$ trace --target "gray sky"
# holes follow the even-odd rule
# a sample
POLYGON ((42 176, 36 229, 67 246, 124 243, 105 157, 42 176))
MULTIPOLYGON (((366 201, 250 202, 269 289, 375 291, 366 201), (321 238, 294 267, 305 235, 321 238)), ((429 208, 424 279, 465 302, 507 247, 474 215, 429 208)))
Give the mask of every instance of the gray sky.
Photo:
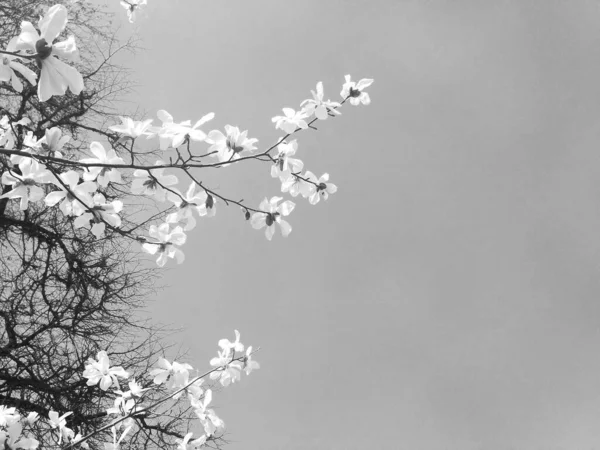
MULTIPOLYGON (((278 235, 271 241, 242 221, 238 208, 220 208, 216 218, 203 220, 188 238, 185 264, 164 273, 165 288, 150 307, 154 317, 185 330, 173 340, 189 347, 194 367, 206 367, 219 339, 241 330, 243 342, 263 348, 257 357, 262 369, 216 396, 215 403, 228 428, 232 450, 321 449, 600 449, 600 300, 600 156, 600 5, 597 1, 379 0, 151 0, 135 26, 147 50, 130 62, 142 84, 133 99, 150 112, 166 108, 178 120, 196 120, 211 110, 218 114, 211 126, 237 125, 268 146, 279 137, 269 120, 286 106, 297 107, 319 80, 324 82, 326 95, 338 100, 344 74, 375 79, 370 107, 343 107, 343 115, 299 136, 299 156, 314 173, 329 172, 340 191, 315 207, 300 199, 289 220, 295 229, 287 240, 278 235)), ((270 178, 268 166, 254 163, 206 174, 220 192, 258 204, 264 196, 278 195, 279 183, 270 178)))

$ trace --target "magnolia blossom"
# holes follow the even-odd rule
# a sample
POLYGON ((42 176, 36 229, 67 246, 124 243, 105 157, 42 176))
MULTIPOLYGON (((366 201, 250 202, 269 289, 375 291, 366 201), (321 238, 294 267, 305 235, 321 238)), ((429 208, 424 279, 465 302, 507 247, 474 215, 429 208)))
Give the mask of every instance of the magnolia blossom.
POLYGON ((128 117, 120 117, 122 123, 119 125, 114 125, 109 127, 109 129, 122 135, 130 138, 135 139, 140 136, 144 135, 148 135, 152 134, 148 131, 152 122, 152 118, 144 121, 135 121, 128 117))
MULTIPOLYGON (((45 130, 44 136, 37 140, 32 131, 28 131, 23 141, 23 145, 26 147, 22 151, 29 153, 34 153, 47 152, 50 156, 58 158, 63 158, 61 151, 65 144, 70 140, 70 136, 62 136, 62 132, 59 127, 54 127, 45 130)), ((25 157, 20 155, 11 155, 10 157, 12 164, 17 164, 25 157)))
POLYGON ((349 98, 352 105, 356 106, 362 103, 362 104, 366 105, 370 104, 370 97, 368 93, 363 91, 372 84, 374 80, 372 79, 362 79, 358 82, 353 82, 350 75, 346 75, 345 78, 346 81, 343 86, 340 94, 343 99, 349 98))
POLYGON ((33 425, 39 418, 39 414, 36 412, 30 412, 27 417, 26 419, 29 425, 33 425))
POLYGON ((105 450, 119 450, 120 446, 120 444, 131 429, 131 426, 127 427, 123 432, 119 438, 117 440, 117 429, 114 425, 111 429, 112 430, 113 438, 113 442, 109 443, 104 443, 104 446, 105 450))
POLYGON ((205 392, 203 400, 190 398, 191 405, 203 426, 205 432, 208 437, 212 436, 216 431, 224 428, 225 424, 216 414, 213 410, 207 408, 212 400, 212 391, 209 389, 205 392))
POLYGON ((106 351, 101 351, 97 353, 97 361, 90 357, 83 373, 83 377, 88 378, 87 385, 92 386, 99 383, 102 390, 106 391, 113 384, 119 387, 118 378, 119 377, 127 379, 130 374, 120 366, 110 367, 110 361, 106 351))
POLYGON ((16 407, 7 407, 3 405, 0 405, 0 426, 4 426, 20 419, 20 415, 16 411, 16 407))
POLYGON ((59 417, 58 413, 54 411, 50 411, 48 415, 49 417, 49 423, 52 428, 58 428, 59 432, 59 445, 62 441, 62 438, 70 439, 74 436, 74 432, 66 426, 66 417, 72 414, 72 412, 68 412, 59 417))
POLYGON ((235 335, 237 339, 233 342, 232 342, 225 338, 218 341, 218 345, 225 351, 229 352, 232 350, 235 352, 244 352, 244 345, 240 341, 240 334, 238 330, 234 330, 235 335))
MULTIPOLYGON (((100 186, 106 187, 109 182, 120 183, 121 181, 121 175, 118 169, 107 167, 89 167, 83 174, 84 180, 89 181, 96 180, 100 186)), ((88 164, 125 164, 122 158, 117 155, 114 149, 110 149, 107 153, 101 143, 95 141, 90 144, 90 150, 95 157, 96 158, 85 158, 80 160, 81 163, 88 164)))
POLYGON ((195 450, 201 447, 206 443, 208 436, 204 435, 190 442, 191 437, 194 435, 191 431, 185 435, 183 439, 176 439, 177 445, 177 450, 195 450))
POLYGON ((260 364, 252 359, 251 354, 252 356, 252 346, 249 346, 246 352, 245 359, 244 357, 243 364, 243 369, 246 373, 246 375, 249 375, 252 371, 260 368, 260 364))
POLYGON ((304 100, 301 104, 302 110, 307 116, 311 116, 314 113, 317 118, 321 120, 326 120, 329 114, 329 113, 336 114, 341 114, 337 109, 340 105, 340 103, 331 101, 324 101, 324 91, 322 82, 318 82, 316 88, 316 92, 311 90, 313 97, 313 99, 304 100))
POLYGON ((275 222, 279 225, 283 236, 287 237, 292 229, 291 225, 281 217, 289 215, 293 211, 295 204, 289 200, 277 205, 283 198, 274 196, 269 200, 266 198, 262 201, 259 207, 263 212, 257 212, 252 215, 251 222, 253 228, 260 229, 266 226, 265 234, 268 240, 271 240, 275 231, 275 222))
POLYGON ((88 212, 84 213, 75 219, 73 224, 76 229, 83 227, 89 227, 92 221, 91 232, 99 239, 104 235, 106 223, 117 229, 121 224, 121 219, 118 214, 123 209, 123 203, 119 200, 115 200, 107 204, 106 198, 100 193, 96 193, 93 198, 93 205, 86 205, 88 212))
POLYGON ((314 183, 315 188, 308 197, 310 204, 314 205, 318 203, 320 199, 327 200, 329 195, 337 192, 337 186, 334 184, 329 182, 329 174, 325 173, 318 180, 315 175, 308 171, 305 173, 305 177, 314 183))
MULTIPOLYGON (((0 54, 0 82, 10 82, 13 88, 18 92, 22 92, 23 88, 23 85, 20 79, 14 71, 18 72, 24 77, 33 85, 35 85, 37 76, 33 71, 17 61, 22 58, 12 55, 0 54)), ((10 40, 5 51, 16 53, 17 51, 17 47, 18 37, 15 37, 10 40)))
POLYGON ((202 378, 198 378, 187 387, 187 391, 190 397, 193 398, 198 399, 203 395, 204 391, 201 386, 203 385, 204 381, 202 378))
MULTIPOLYGON (((157 363, 158 367, 150 371, 150 375, 154 377, 153 382, 158 385, 166 383, 166 388, 176 390, 181 388, 188 384, 189 380, 189 372, 194 369, 190 364, 175 362, 171 363, 164 358, 160 358, 157 363)), ((173 398, 177 398, 183 394, 183 391, 174 396, 173 398)))
POLYGON ((163 223, 158 227, 151 225, 149 229, 150 236, 159 242, 147 242, 142 244, 142 248, 149 253, 153 255, 158 253, 159 255, 156 261, 158 265, 162 267, 166 264, 167 258, 176 258, 178 263, 182 263, 185 257, 182 251, 174 246, 180 246, 184 244, 187 237, 179 225, 169 232, 169 223, 163 223))
POLYGON ((151 131, 159 137, 160 145, 160 150, 165 150, 170 147, 176 148, 183 144, 186 140, 199 141, 204 141, 208 135, 198 128, 214 118, 214 113, 207 114, 200 119, 192 126, 189 120, 179 123, 175 123, 171 114, 164 110, 159 110, 157 113, 158 118, 163 122, 162 127, 152 127, 151 131))
POLYGON ((304 177, 294 174, 290 174, 290 176, 283 180, 281 190, 283 192, 288 192, 293 198, 300 194, 302 197, 307 198, 311 196, 316 190, 316 186, 311 182, 303 179, 307 177, 304 177))
POLYGON ((38 23, 40 34, 28 20, 21 23, 21 33, 16 44, 17 49, 33 52, 41 66, 41 72, 38 87, 38 96, 40 101, 45 102, 54 95, 63 95, 68 88, 75 94, 79 94, 84 88, 83 77, 75 68, 61 61, 77 62, 79 57, 74 38, 70 35, 67 40, 54 44, 53 43, 65 27, 68 21, 66 8, 59 4, 49 8, 46 14, 38 23))
POLYGON ((65 216, 81 216, 87 209, 86 205, 92 205, 93 201, 91 193, 95 192, 97 187, 95 183, 90 181, 79 184, 79 174, 73 170, 60 174, 59 177, 62 182, 54 181, 54 183, 60 190, 49 193, 44 200, 47 206, 53 206, 61 202, 59 207, 65 216))
POLYGON ((67 135, 62 136, 62 130, 56 126, 52 128, 46 129, 44 135, 37 143, 42 149, 48 152, 53 156, 58 158, 62 158, 62 154, 61 151, 66 143, 68 143, 71 137, 67 135))
POLYGON ((271 176, 275 178, 279 177, 281 181, 285 181, 290 177, 292 173, 296 173, 301 171, 303 167, 303 162, 300 160, 292 157, 296 153, 298 146, 297 141, 294 140, 289 143, 285 142, 280 143, 277 148, 278 152, 277 156, 275 158, 275 162, 271 167, 271 176))
POLYGON ((213 144, 208 148, 209 152, 215 152, 220 162, 226 162, 239 159, 242 152, 250 152, 257 148, 253 145, 259 140, 255 138, 247 138, 247 130, 240 132, 240 128, 229 125, 225 125, 226 135, 218 130, 211 131, 208 135, 207 143, 213 144))
POLYGON ((126 9, 127 13, 129 22, 132 23, 135 21, 136 10, 142 6, 147 4, 147 0, 124 0, 119 3, 126 9))
POLYGON ((18 421, 16 421, 8 427, 6 431, 0 429, 0 448, 6 448, 14 450, 19 449, 23 449, 25 450, 38 448, 39 442, 35 439, 30 437, 26 438, 21 436, 22 430, 23 429, 22 424, 18 421))
POLYGON ((130 391, 124 392, 117 390, 116 393, 120 395, 115 398, 113 407, 107 409, 106 411, 108 415, 116 415, 127 416, 141 408, 135 398, 131 396, 130 391))
POLYGON ((49 183, 52 177, 51 173, 42 165, 30 158, 23 158, 18 166, 21 172, 21 175, 11 170, 3 173, 1 180, 3 185, 8 185, 13 186, 10 191, 0 196, 0 198, 12 198, 10 199, 20 198, 20 210, 27 210, 30 201, 36 201, 41 200, 44 196, 44 190, 37 184, 49 183))
POLYGON ((306 114, 302 111, 297 112, 291 108, 283 108, 284 116, 277 116, 272 118, 272 122, 275 123, 275 129, 281 129, 287 133, 290 134, 294 133, 297 129, 304 129, 308 128, 308 124, 304 119, 306 118, 306 114))
POLYGON ((218 356, 211 359, 210 365, 219 370, 212 371, 209 377, 213 380, 217 380, 225 387, 232 383, 241 379, 241 371, 243 367, 241 362, 237 361, 231 361, 231 354, 229 350, 223 350, 218 352, 218 356))
POLYGON ((196 192, 196 183, 192 182, 184 195, 174 188, 172 192, 167 192, 167 198, 174 203, 178 210, 168 215, 166 219, 166 223, 174 223, 185 222, 184 231, 189 231, 195 227, 196 221, 191 211, 195 209, 199 216, 204 216, 213 217, 216 211, 214 198, 203 190, 196 192))
MULTIPOLYGON (((28 118, 24 118, 16 122, 10 122, 9 117, 5 115, 0 120, 0 147, 3 147, 7 149, 13 149, 17 139, 15 132, 17 125, 27 125, 31 122, 28 118)), ((18 164, 18 161, 12 163, 18 164)))
MULTIPOLYGON (((157 168, 159 169, 143 170, 135 170, 133 173, 134 179, 131 186, 131 192, 135 194, 143 194, 153 196, 160 201, 165 201, 165 197, 166 193, 164 187, 175 185, 178 181, 177 177, 173 175, 163 175, 164 168, 157 168)), ((157 161, 155 165, 160 165, 164 164, 163 161, 157 161)))

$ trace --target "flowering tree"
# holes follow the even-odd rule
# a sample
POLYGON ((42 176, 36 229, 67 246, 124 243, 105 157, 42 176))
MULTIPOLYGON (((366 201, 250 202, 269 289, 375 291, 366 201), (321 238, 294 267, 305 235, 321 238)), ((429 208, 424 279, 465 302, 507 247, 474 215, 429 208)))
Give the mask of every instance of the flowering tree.
MULTIPOLYGON (((131 252, 148 252, 161 267, 171 258, 182 264, 187 233, 193 230, 198 220, 214 217, 218 208, 232 206, 241 209, 240 217, 271 240, 278 228, 285 238, 293 230, 288 220, 296 203, 277 195, 252 204, 216 190, 199 179, 202 171, 259 161, 266 165, 266 172, 281 182, 281 193, 316 204, 338 191, 327 173, 318 176, 305 169, 298 155, 298 134, 338 115, 343 105, 369 105, 370 78, 356 82, 346 75, 339 102, 326 99, 322 82, 296 109, 286 107, 271 121, 283 136, 265 147, 238 126, 226 125, 224 130, 209 130, 214 113, 203 113, 197 121, 177 120, 165 110, 159 110, 156 119, 115 118, 113 96, 128 85, 123 70, 111 64, 115 53, 134 44, 117 45, 102 10, 75 0, 68 7, 54 1, 9 0, 0 4, 0 188, 0 275, 2 282, 0 314, 5 326, 0 331, 0 445, 13 449, 59 446, 117 449, 125 439, 129 446, 195 448, 221 444, 225 424, 210 407, 214 384, 226 387, 260 366, 253 359, 253 349, 242 344, 237 330, 235 341, 219 340, 217 355, 203 373, 188 364, 156 357, 161 351, 159 336, 151 333, 140 339, 140 330, 153 330, 128 320, 147 292, 151 270, 122 263, 131 252), (102 35, 104 45, 93 38, 102 35)), ((123 0, 121 4, 131 22, 147 0, 123 0)))

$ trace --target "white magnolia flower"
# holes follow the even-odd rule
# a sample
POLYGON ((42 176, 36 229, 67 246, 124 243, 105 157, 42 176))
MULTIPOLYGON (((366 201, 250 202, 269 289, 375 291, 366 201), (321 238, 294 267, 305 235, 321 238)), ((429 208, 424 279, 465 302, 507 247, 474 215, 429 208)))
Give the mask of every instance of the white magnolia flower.
POLYGON ((39 418, 39 414, 36 412, 30 412, 27 417, 26 419, 29 425, 33 425, 39 418))
POLYGON ((271 176, 275 178, 279 177, 281 181, 285 181, 290 177, 292 173, 297 173, 301 171, 303 167, 303 162, 300 160, 292 157, 296 153, 298 146, 297 141, 295 139, 289 143, 285 142, 285 141, 278 145, 277 149, 279 154, 275 157, 276 161, 271 167, 271 176))
POLYGON ((79 184, 79 173, 72 170, 61 174, 59 176, 63 183, 68 186, 68 190, 58 181, 53 182, 60 190, 49 193, 44 200, 47 206, 51 207, 61 202, 59 207, 65 216, 81 216, 87 209, 86 205, 93 205, 93 200, 91 193, 95 192, 97 187, 95 183, 90 181, 79 184))
POLYGON ((77 62, 79 57, 74 38, 70 35, 67 40, 54 44, 53 43, 65 27, 68 21, 66 8, 60 4, 50 7, 45 15, 38 23, 40 34, 30 22, 24 21, 21 25, 21 32, 16 45, 18 49, 33 52, 41 66, 41 72, 38 87, 38 96, 40 101, 45 102, 54 95, 63 95, 68 88, 75 94, 79 94, 84 88, 83 76, 74 68, 62 61, 77 62))
MULTIPOLYGON (((194 369, 191 365, 184 363, 179 363, 175 361, 171 363, 164 358, 160 358, 157 363, 158 367, 150 371, 150 375, 154 377, 153 382, 159 385, 164 383, 168 390, 169 389, 176 390, 181 388, 188 384, 189 380, 189 372, 194 369)), ((183 394, 183 390, 177 394, 172 398, 178 398, 183 394)))
POLYGON ((213 144, 208 149, 209 152, 216 152, 215 154, 218 158, 220 162, 228 162, 240 158, 242 152, 250 152, 257 148, 253 145, 259 140, 255 138, 247 138, 247 130, 240 132, 240 128, 229 125, 225 125, 226 135, 218 130, 214 130, 208 133, 207 143, 213 144))
POLYGON ((21 438, 22 429, 23 429, 22 425, 19 421, 15 421, 5 430, 0 430, 0 448, 5 448, 13 450, 22 449, 26 450, 30 449, 34 449, 38 447, 39 443, 37 440, 30 437, 26 438, 25 437, 21 438))
POLYGON ((54 127, 45 130, 45 135, 37 142, 41 147, 41 149, 50 153, 50 155, 58 158, 62 158, 62 154, 61 151, 66 143, 68 143, 71 137, 67 135, 62 136, 62 131, 59 127, 54 127))
POLYGON ((147 0, 124 0, 119 3, 126 9, 127 13, 129 22, 132 23, 135 21, 136 11, 142 6, 147 4, 147 0))
POLYGON ((261 203, 259 207, 263 212, 257 212, 252 215, 251 222, 253 228, 260 229, 266 226, 265 234, 268 240, 271 240, 275 231, 275 222, 279 225, 283 236, 287 237, 292 229, 291 225, 281 217, 289 215, 293 211, 295 204, 289 200, 284 202, 279 205, 277 204, 283 199, 280 197, 272 197, 269 201, 266 197, 261 203))
POLYGON ((203 426, 205 432, 208 437, 212 436, 217 430, 221 430, 225 427, 225 423, 219 418, 213 410, 207 408, 212 400, 212 392, 209 388, 205 393, 203 400, 190 398, 191 405, 203 426))
POLYGON ((164 110, 160 110, 157 114, 158 117, 163 123, 162 127, 151 127, 152 133, 158 135, 160 142, 160 149, 165 150, 170 147, 176 148, 183 144, 186 140, 197 141, 204 141, 208 135, 198 128, 214 118, 214 113, 207 114, 200 119, 192 126, 189 120, 179 123, 175 123, 171 114, 164 110))
POLYGON ((0 427, 3 427, 16 421, 20 420, 20 415, 16 411, 16 407, 7 407, 3 405, 0 405, 0 427))
MULTIPOLYGON (((289 192, 292 197, 295 197, 300 194, 303 198, 308 198, 315 192, 316 188, 315 184, 312 182, 316 182, 316 176, 313 181, 305 176, 299 176, 291 173, 289 177, 282 181, 282 185, 281 192, 289 192), (311 180, 306 182, 306 179, 311 180)), ((311 173, 307 171, 308 175, 311 173)))
MULTIPOLYGON (((27 125, 31 122, 28 118, 24 118, 16 122, 10 122, 9 118, 5 114, 0 120, 0 146, 10 150, 14 148, 17 138, 15 131, 19 125, 27 125)), ((13 161, 14 164, 18 164, 19 161, 13 161)))
MULTIPOLYGON (((115 168, 101 167, 89 167, 83 174, 84 180, 89 181, 96 180, 100 186, 106 187, 109 182, 120 183, 121 181, 121 175, 118 169, 115 168)), ((107 153, 106 151, 101 143, 95 141, 90 144, 90 150, 96 158, 85 158, 80 160, 81 163, 90 164, 125 164, 122 158, 117 155, 114 149, 110 149, 107 153)))
POLYGON ((226 338, 219 340, 218 344, 222 350, 229 352, 233 350, 237 352, 244 352, 244 345, 240 341, 240 334, 238 330, 234 330, 235 335, 236 339, 233 343, 226 338))
POLYGON ((231 354, 229 350, 223 350, 218 352, 218 356, 211 359, 209 364, 217 370, 211 372, 210 377, 213 380, 217 380, 225 387, 232 383, 241 379, 241 371, 243 367, 241 361, 231 361, 231 354))
POLYGON ((113 227, 118 228, 121 224, 121 219, 118 214, 123 209, 123 203, 119 200, 115 200, 107 204, 106 198, 100 193, 93 195, 93 205, 86 205, 88 211, 77 217, 74 221, 74 228, 89 227, 92 221, 91 232, 99 239, 104 235, 106 223, 113 227))
POLYGON ((102 390, 106 391, 113 383, 118 389, 119 387, 118 377, 127 379, 130 374, 120 366, 110 367, 110 361, 106 351, 99 351, 97 354, 97 361, 90 357, 83 373, 83 377, 88 378, 87 385, 89 386, 93 386, 99 383, 102 390))
POLYGON ((204 391, 201 387, 204 383, 204 379, 200 378, 197 378, 189 387, 188 385, 187 391, 190 397, 193 398, 198 399, 203 395, 204 391))
POLYGON ((49 171, 42 165, 30 158, 23 158, 19 164, 20 174, 10 170, 3 173, 1 180, 3 185, 8 185, 13 186, 10 191, 0 196, 0 198, 12 198, 10 199, 20 198, 20 210, 27 210, 30 201, 36 201, 41 200, 44 196, 44 190, 38 185, 48 183, 54 178, 49 171))
POLYGON ((54 411, 50 411, 48 415, 49 417, 49 423, 53 429, 58 427, 59 435, 59 445, 62 441, 63 436, 68 440, 74 436, 74 432, 66 426, 66 417, 72 414, 72 412, 68 412, 59 417, 58 413, 54 411))
MULTIPOLYGON (((143 170, 135 170, 133 173, 134 179, 131 186, 131 192, 135 194, 143 194, 153 196, 160 201, 165 201, 166 192, 163 186, 167 187, 177 184, 178 180, 176 176, 172 175, 163 175, 165 168, 157 168, 159 169, 143 170)), ((163 161, 157 161, 155 165, 160 165, 164 164, 163 161)))
POLYGON ((119 438, 117 440, 117 430, 115 426, 114 426, 110 429, 112 429, 113 438, 113 442, 109 443, 104 443, 104 446, 105 450, 119 450, 120 448, 120 444, 131 429, 131 426, 127 427, 123 432, 119 438))
POLYGON ((243 369, 246 373, 246 375, 249 375, 252 371, 260 368, 260 364, 252 359, 251 354, 252 356, 252 346, 249 346, 246 352, 246 355, 243 362, 243 369))
POLYGON ((326 120, 329 114, 330 113, 339 115, 340 113, 337 109, 340 105, 340 103, 331 101, 324 101, 324 91, 322 82, 318 82, 316 88, 316 92, 311 90, 313 97, 313 99, 304 100, 301 104, 302 110, 307 116, 311 116, 313 113, 319 120, 326 120))
POLYGON ((184 195, 173 189, 177 194, 173 192, 167 192, 167 198, 174 203, 178 210, 170 214, 166 218, 166 222, 171 224, 176 223, 185 222, 184 231, 188 231, 194 228, 196 224, 196 221, 191 210, 195 209, 199 216, 204 216, 213 217, 216 211, 214 198, 203 190, 199 192, 195 193, 196 183, 192 182, 184 195))
MULTIPOLYGON (((33 71, 17 61, 21 58, 16 56, 5 54, 0 54, 0 82, 10 82, 13 88, 18 92, 22 92, 23 88, 23 85, 20 79, 14 71, 18 72, 29 81, 30 84, 35 85, 37 76, 33 71)), ((14 37, 7 45, 6 51, 16 53, 17 51, 17 47, 18 37, 14 37)))
POLYGON ((337 190, 337 186, 334 184, 329 182, 329 174, 325 173, 317 180, 315 175, 308 171, 307 170, 305 177, 309 179, 315 183, 315 188, 309 196, 308 198, 310 203, 313 205, 317 204, 322 197, 324 201, 328 199, 329 194, 334 194, 337 190))
POLYGON ((174 246, 182 246, 185 242, 187 237, 179 225, 169 232, 169 223, 163 223, 158 227, 151 225, 149 229, 150 236, 158 242, 147 242, 142 244, 142 248, 149 253, 153 255, 158 253, 159 255, 156 261, 159 266, 164 266, 168 258, 175 258, 179 264, 183 262, 185 257, 182 251, 174 246))
POLYGON ((345 78, 346 81, 343 86, 340 94, 343 99, 349 98, 351 104, 355 106, 361 103, 365 105, 370 104, 370 97, 368 93, 363 91, 372 84, 374 80, 372 79, 362 79, 358 82, 353 82, 350 75, 346 75, 345 78))
POLYGON ((304 129, 308 128, 308 124, 304 119, 306 118, 306 114, 301 111, 296 112, 293 108, 283 108, 284 116, 277 116, 272 118, 272 122, 275 123, 275 129, 281 129, 287 133, 290 134, 294 133, 297 129, 304 129))
POLYGON ((140 136, 144 135, 149 136, 151 133, 147 130, 149 130, 153 119, 149 119, 144 121, 135 121, 128 117, 120 117, 122 123, 119 125, 114 125, 109 127, 109 129, 122 135, 125 137, 129 137, 135 139, 140 136))
MULTIPOLYGON (((24 148, 21 150, 28 153, 36 153, 45 152, 50 156, 58 158, 63 158, 63 154, 60 152, 66 143, 70 140, 70 136, 62 136, 62 131, 57 127, 45 129, 44 136, 39 139, 35 137, 32 131, 28 131, 25 136, 23 142, 24 148)), ((17 164, 25 157, 20 155, 11 155, 10 157, 12 164, 17 164)))

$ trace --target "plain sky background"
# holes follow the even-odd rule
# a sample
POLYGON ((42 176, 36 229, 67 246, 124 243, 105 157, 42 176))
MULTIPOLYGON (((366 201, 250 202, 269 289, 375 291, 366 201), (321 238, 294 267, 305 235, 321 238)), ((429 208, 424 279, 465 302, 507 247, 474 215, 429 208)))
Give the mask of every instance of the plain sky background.
MULTIPOLYGON (((296 108, 318 81, 324 81, 326 97, 338 99, 344 75, 374 78, 370 107, 343 107, 342 115, 298 136, 300 159, 315 173, 329 172, 340 191, 315 207, 300 199, 289 220, 295 229, 287 240, 277 234, 271 243, 241 219, 239 209, 219 207, 217 217, 201 221, 185 244, 186 262, 163 273, 166 287, 149 307, 154 318, 184 330, 170 340, 188 348, 193 366, 206 367, 220 337, 233 338, 233 329, 240 329, 244 343, 260 347, 261 370, 214 397, 228 430, 231 450, 328 449, 492 450, 599 449, 600 441, 600 3, 596 0, 250 0, 150 0, 133 27, 147 50, 128 61, 141 85, 130 99, 149 111, 166 109, 178 120, 196 120, 211 110, 218 114, 205 131, 230 124, 249 130, 263 148, 280 137, 269 120, 286 106, 296 108)), ((202 175, 224 194, 258 204, 264 196, 278 195, 279 183, 269 177, 269 166, 254 162, 202 175)), ((118 19, 127 27, 124 10, 113 0, 118 19)))

